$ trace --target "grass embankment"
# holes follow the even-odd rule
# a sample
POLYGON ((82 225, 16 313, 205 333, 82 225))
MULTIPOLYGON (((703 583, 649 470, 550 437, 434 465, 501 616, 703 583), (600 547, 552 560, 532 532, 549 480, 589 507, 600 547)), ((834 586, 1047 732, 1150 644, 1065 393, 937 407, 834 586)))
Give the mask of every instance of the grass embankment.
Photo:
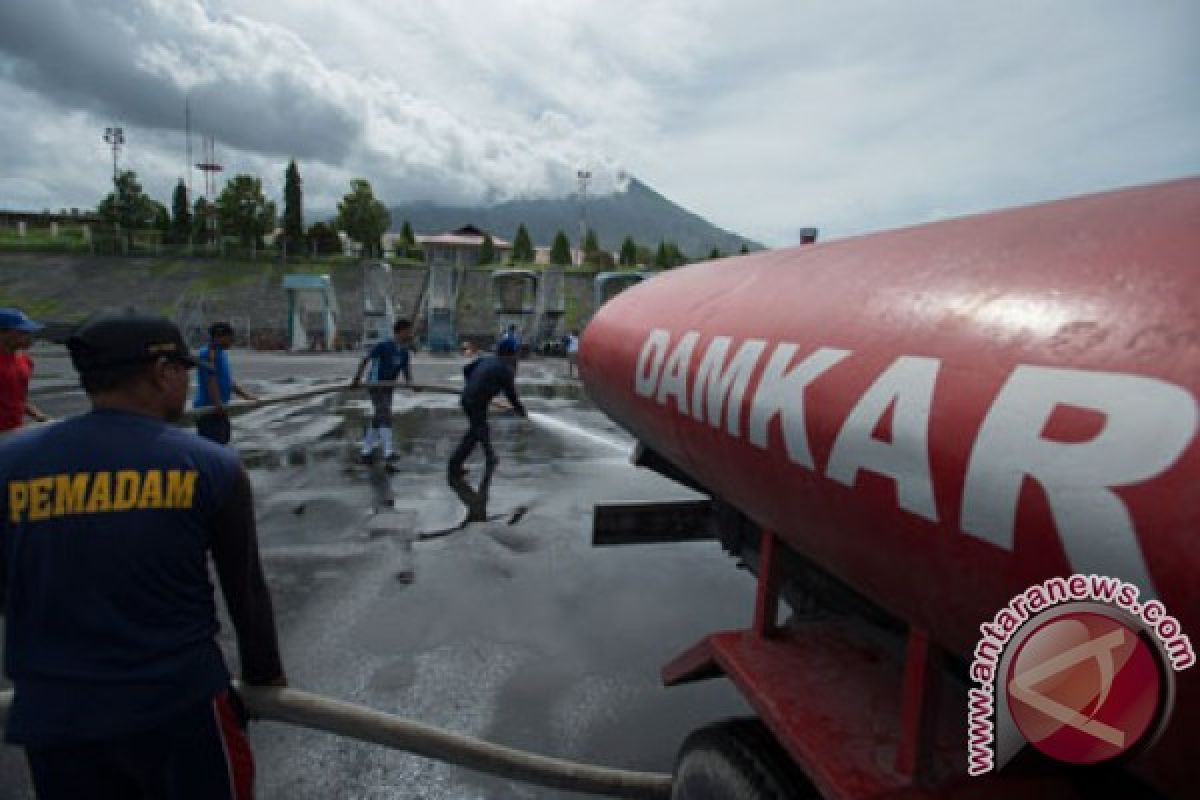
POLYGON ((62 305, 59 301, 51 298, 36 298, 19 296, 0 288, 0 307, 14 307, 19 308, 34 319, 60 316, 62 305))
MULTIPOLYGON (((178 282, 178 290, 185 295, 228 292, 267 280, 278 286, 285 274, 324 274, 354 280, 362 270, 362 261, 352 256, 328 256, 317 258, 292 258, 285 263, 272 251, 226 253, 226 257, 191 256, 174 246, 162 246, 160 254, 148 253, 128 255, 90 255, 80 233, 75 239, 84 246, 80 253, 64 250, 63 244, 71 244, 71 237, 61 230, 58 238, 50 238, 48 230, 31 229, 21 238, 12 230, 0 230, 0 253, 7 257, 0 265, 0 306, 17 306, 36 317, 59 319, 73 318, 71 301, 63 300, 69 292, 75 290, 68 273, 61 273, 58 266, 47 270, 45 281, 28 279, 44 266, 51 266, 41 258, 52 253, 68 253, 73 268, 96 269, 96 275, 110 274, 126 276, 151 286, 178 282), (20 259, 21 251, 30 254, 30 260, 20 259)), ((424 262, 412 259, 388 259, 396 269, 424 269, 424 262)), ((155 309, 169 316, 175 312, 174 304, 155 309)), ((137 303, 137 297, 123 298, 137 303)))
POLYGON ((0 252, 39 252, 88 253, 91 247, 84 237, 83 228, 64 226, 60 228, 57 236, 50 236, 50 229, 29 228, 22 237, 17 229, 0 228, 0 252))

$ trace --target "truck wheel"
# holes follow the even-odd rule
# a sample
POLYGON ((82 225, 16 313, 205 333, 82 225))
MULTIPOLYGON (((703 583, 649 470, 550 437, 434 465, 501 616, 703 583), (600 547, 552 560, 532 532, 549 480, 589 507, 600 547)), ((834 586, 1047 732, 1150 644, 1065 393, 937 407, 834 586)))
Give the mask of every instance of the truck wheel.
POLYGON ((684 742, 677 758, 670 800, 802 800, 820 798, 816 791, 761 721, 751 718, 739 718, 715 723, 690 734, 684 742))

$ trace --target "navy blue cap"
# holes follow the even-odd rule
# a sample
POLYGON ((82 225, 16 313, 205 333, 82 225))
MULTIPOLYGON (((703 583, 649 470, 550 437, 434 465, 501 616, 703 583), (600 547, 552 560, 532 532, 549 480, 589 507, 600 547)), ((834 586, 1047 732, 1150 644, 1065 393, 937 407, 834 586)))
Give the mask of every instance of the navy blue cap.
POLYGON ((133 313, 129 314, 105 314, 94 316, 80 325, 68 339, 67 345, 73 365, 81 373, 98 371, 165 358, 193 367, 196 363, 178 327, 166 318, 133 313))
POLYGON ((30 318, 20 310, 15 308, 0 308, 0 330, 17 330, 32 333, 41 330, 44 326, 30 318))

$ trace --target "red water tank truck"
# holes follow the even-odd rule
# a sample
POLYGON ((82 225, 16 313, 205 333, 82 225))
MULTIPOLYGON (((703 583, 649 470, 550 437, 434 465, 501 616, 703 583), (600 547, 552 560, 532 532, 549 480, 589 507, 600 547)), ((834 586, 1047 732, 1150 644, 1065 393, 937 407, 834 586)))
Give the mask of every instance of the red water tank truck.
POLYGON ((1185 179, 835 241, 712 261, 661 274, 618 295, 596 312, 582 339, 579 370, 596 405, 639 439, 639 461, 709 495, 718 537, 758 575, 757 603, 749 629, 711 634, 663 669, 668 684, 726 674, 748 699, 759 718, 716 725, 688 737, 676 766, 675 797, 1196 797, 1200 769, 1200 672, 1185 634, 1200 637, 1200 451, 1196 439, 1200 360, 1200 179, 1185 179), (1059 597, 1013 622, 999 613, 1036 586, 1050 587, 1074 575, 1117 578, 1127 595, 1091 603, 1107 619, 1126 620, 1156 667, 1134 731, 1125 650, 1097 651, 1085 632, 1066 668, 1032 646, 1048 607, 1082 610, 1059 597), (1088 767, 1066 763, 1024 743, 1073 736, 1060 753, 1084 752, 1104 730, 1125 754, 1088 767), (1036 702, 1016 692, 1016 664, 1040 660, 1036 702), (980 743, 989 730, 995 737, 996 768, 972 778, 980 743), (996 711, 969 692, 990 662, 996 711), (980 644, 1007 625, 1004 655, 980 644), (1039 733, 1037 715, 1053 716, 1072 712, 1039 733), (1063 699, 1064 684, 1083 688, 1084 695, 1063 699), (779 622, 780 596, 793 612, 779 622))

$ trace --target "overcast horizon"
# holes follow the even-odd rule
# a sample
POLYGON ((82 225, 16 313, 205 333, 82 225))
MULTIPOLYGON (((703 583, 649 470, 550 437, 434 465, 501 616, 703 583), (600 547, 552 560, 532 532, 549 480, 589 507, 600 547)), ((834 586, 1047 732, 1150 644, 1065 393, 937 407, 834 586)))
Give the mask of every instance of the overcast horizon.
POLYGON ((225 176, 253 172, 280 207, 284 167, 294 156, 305 181, 305 211, 332 210, 353 177, 366 177, 384 203, 474 204, 575 192, 578 168, 592 172, 591 193, 613 191, 627 173, 720 227, 772 246, 795 244, 798 228, 812 224, 831 238, 1061 197, 1200 174, 1200 4, 1183 0, 1130 4, 1109 1, 970 3, 930 0, 909 3, 685 2, 608 1, 402 4, 361 0, 331 10, 295 0, 230 2, 224 0, 6 0, 0 7, 0 209, 93 208, 111 188, 112 155, 101 137, 106 126, 121 125, 127 138, 120 167, 135 170, 149 193, 164 204, 185 169, 184 101, 190 98, 195 162, 203 133, 214 136, 225 176))

